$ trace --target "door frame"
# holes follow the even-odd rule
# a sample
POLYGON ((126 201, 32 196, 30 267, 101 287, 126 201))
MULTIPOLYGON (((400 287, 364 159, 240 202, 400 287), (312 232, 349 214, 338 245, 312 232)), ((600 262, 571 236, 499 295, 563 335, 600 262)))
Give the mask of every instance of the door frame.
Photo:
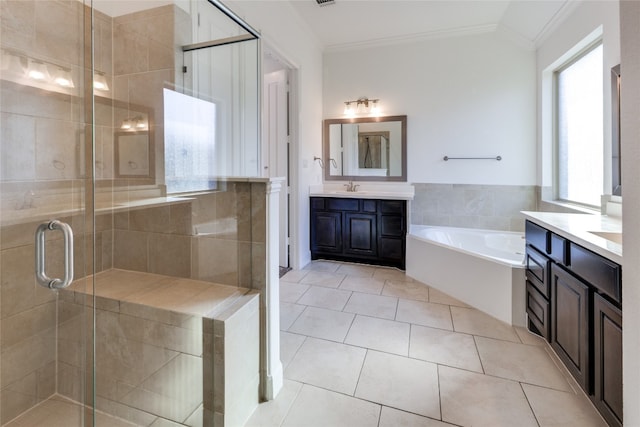
MULTIPOLYGON (((288 111, 289 147, 288 176, 281 191, 288 191, 289 207, 288 215, 289 245, 288 267, 299 268, 298 264, 300 248, 298 243, 299 217, 300 206, 297 195, 299 191, 298 180, 299 173, 297 160, 299 156, 299 91, 298 87, 299 77, 299 67, 285 56, 278 48, 262 37, 262 60, 267 57, 281 64, 282 68, 287 70, 288 80, 288 111)), ((261 116, 261 131, 264 136, 265 122, 267 116, 264 111, 265 100, 262 99, 263 110, 261 116)), ((264 171, 264 159, 260 165, 260 171, 264 171)), ((264 154, 269 151, 263 147, 260 152, 264 154)), ((263 80, 265 74, 263 69, 261 75, 263 80)), ((266 143, 263 137, 262 144, 266 143)))

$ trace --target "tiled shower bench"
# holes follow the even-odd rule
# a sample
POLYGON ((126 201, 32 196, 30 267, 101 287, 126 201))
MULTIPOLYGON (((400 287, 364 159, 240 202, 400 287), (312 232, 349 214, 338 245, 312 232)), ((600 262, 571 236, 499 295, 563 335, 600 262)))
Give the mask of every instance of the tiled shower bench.
MULTIPOLYGON (((149 425, 159 418, 190 426, 241 426, 258 404, 259 370, 259 293, 248 289, 215 284, 209 282, 130 271, 113 269, 77 280, 59 294, 58 332, 58 390, 60 394, 82 402, 85 390, 78 390, 78 376, 84 375, 83 369, 90 366, 93 353, 91 334, 93 296, 95 285, 95 304, 96 408, 139 425, 149 425)), ((92 390, 91 374, 87 371, 86 390, 92 390)))

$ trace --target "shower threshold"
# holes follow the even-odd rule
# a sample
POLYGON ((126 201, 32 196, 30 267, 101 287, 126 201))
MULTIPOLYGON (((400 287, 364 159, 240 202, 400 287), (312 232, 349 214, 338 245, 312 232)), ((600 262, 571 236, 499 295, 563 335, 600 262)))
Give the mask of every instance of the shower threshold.
MULTIPOLYGON (((5 425, 3 427, 39 427, 43 426, 52 427, 87 427, 92 425, 92 416, 90 408, 79 403, 58 395, 53 395, 5 425)), ((131 427, 137 425, 112 416, 96 410, 96 425, 102 427, 131 427)))

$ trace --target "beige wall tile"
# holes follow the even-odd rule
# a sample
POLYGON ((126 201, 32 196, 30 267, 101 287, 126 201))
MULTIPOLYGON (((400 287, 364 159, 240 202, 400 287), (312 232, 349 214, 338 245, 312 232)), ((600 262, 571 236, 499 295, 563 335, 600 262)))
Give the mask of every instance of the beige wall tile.
POLYGON ((236 286, 238 282, 238 242, 205 237, 201 237, 192 239, 193 245, 192 277, 199 280, 203 280, 228 285, 236 286))
MULTIPOLYGON (((31 180, 35 178, 35 119, 24 115, 8 114, 2 113, 0 117, 2 124, 0 128, 0 138, 2 142, 3 151, 0 170, 2 180, 31 180)), ((16 209, 21 206, 15 206, 16 209)))
POLYGON ((266 187, 264 183, 251 183, 251 225, 252 229, 251 240, 254 242, 259 242, 263 243, 266 242, 266 187))
POLYGON ((191 264, 191 238, 188 236, 181 236, 173 234, 160 234, 154 233, 149 236, 149 272, 159 274, 178 277, 189 277, 191 264))
POLYGON ((148 265, 148 255, 147 251, 149 235, 146 233, 130 231, 115 230, 114 237, 114 267, 127 270, 142 271, 147 271, 148 265))
POLYGON ((2 406, 2 410, 0 413, 0 421, 3 425, 31 407, 37 403, 36 373, 35 372, 28 375, 22 379, 0 390, 0 403, 2 406))
POLYGON ((52 328, 41 333, 25 339, 10 347, 3 349, 1 356, 1 364, 0 369, 3 384, 10 384, 43 367, 55 359, 55 341, 54 324, 52 328))
POLYGON ((46 2, 36 1, 35 14, 35 21, 36 25, 34 50, 39 54, 71 64, 82 65, 84 44, 83 35, 84 14, 85 12, 83 4, 79 2, 46 2), (65 25, 59 25, 62 21, 65 25))
POLYGON ((55 301, 49 302, 18 313, 12 316, 4 318, 1 324, 1 328, 0 345, 3 349, 16 344, 23 340, 38 334, 45 330, 49 330, 55 325, 56 317, 56 305, 55 301))
POLYGON ((170 232, 171 222, 170 210, 169 206, 146 209, 134 210, 129 211, 129 229, 136 231, 144 231, 160 233, 170 232))
POLYGON ((3 44, 14 47, 18 49, 27 50, 34 44, 35 36, 35 1, 2 1, 0 4, 0 38, 3 44))
POLYGON ((36 150, 38 154, 36 165, 37 179, 67 179, 76 178, 79 174, 78 164, 77 162, 79 150, 79 140, 81 128, 78 125, 71 122, 43 119, 38 119, 36 125, 36 150))
POLYGON ((26 90, 16 90, 6 87, 3 82, 2 91, 2 111, 11 113, 20 114, 42 118, 47 118, 61 120, 71 120, 71 100, 69 96, 53 93, 48 93, 44 94, 40 91, 26 90))
POLYGON ((148 58, 147 41, 134 29, 134 25, 127 23, 120 23, 117 19, 114 25, 114 30, 113 51, 115 55, 113 59, 115 75, 120 75, 136 73, 142 73, 147 71, 148 58))
POLYGON ((112 19, 108 16, 94 10, 94 51, 95 68, 102 71, 109 71, 112 69, 113 61, 112 57, 113 51, 113 38, 112 19))
POLYGON ((536 210, 536 187, 529 186, 485 185, 459 184, 430 184, 416 183, 415 186, 416 194, 411 206, 411 223, 416 224, 519 231, 523 228, 520 210, 536 210))

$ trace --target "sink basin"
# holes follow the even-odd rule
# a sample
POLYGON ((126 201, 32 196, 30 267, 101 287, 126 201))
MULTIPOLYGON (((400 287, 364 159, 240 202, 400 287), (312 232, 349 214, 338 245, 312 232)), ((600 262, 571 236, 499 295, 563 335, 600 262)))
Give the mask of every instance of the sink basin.
POLYGON ((622 244, 622 233, 618 232, 593 231, 589 231, 589 233, 590 233, 603 238, 610 241, 620 244, 622 244))

